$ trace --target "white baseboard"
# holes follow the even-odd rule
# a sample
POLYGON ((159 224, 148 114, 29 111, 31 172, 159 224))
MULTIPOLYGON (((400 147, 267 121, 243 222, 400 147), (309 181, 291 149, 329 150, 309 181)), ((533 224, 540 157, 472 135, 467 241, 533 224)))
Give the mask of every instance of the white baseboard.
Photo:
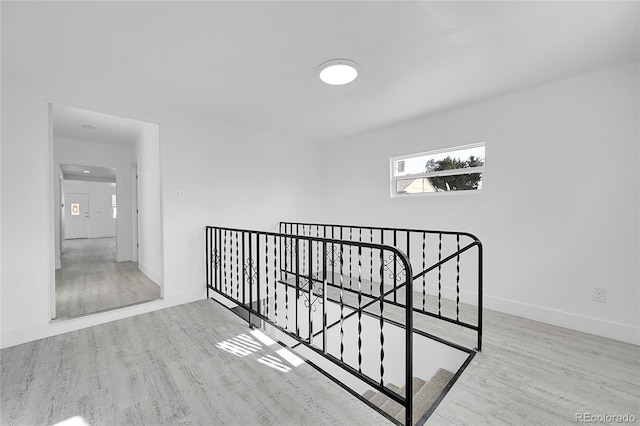
POLYGON ((162 278, 160 274, 154 271, 147 267, 143 264, 139 262, 138 263, 138 269, 152 281, 158 285, 159 286, 163 285, 162 284, 162 278))
POLYGON ((636 345, 640 345, 640 327, 636 327, 629 325, 581 315, 539 306, 496 297, 484 296, 484 307, 493 310, 549 324, 617 340, 629 343, 636 345))
MULTIPOLYGON (((640 345, 640 328, 625 324, 600 319, 526 303, 485 295, 483 302, 485 308, 549 324, 617 340, 633 344, 640 345)), ((461 302, 477 306, 477 294, 461 290, 460 295, 461 302)), ((455 288, 448 286, 443 286, 441 291, 443 299, 455 300, 456 296, 455 288)), ((436 295, 438 291, 437 284, 427 282, 427 294, 436 295)), ((414 287, 414 298, 419 297, 418 293, 422 288, 414 287)))

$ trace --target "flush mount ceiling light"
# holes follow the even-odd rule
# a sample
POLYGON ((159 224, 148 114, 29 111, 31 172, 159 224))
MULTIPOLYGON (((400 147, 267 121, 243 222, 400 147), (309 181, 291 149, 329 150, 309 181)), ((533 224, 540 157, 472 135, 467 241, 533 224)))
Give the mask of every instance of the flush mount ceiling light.
POLYGON ((88 174, 91 172, 89 170, 84 170, 83 172, 88 174))
POLYGON ((96 130, 96 127, 92 125, 86 124, 84 124, 80 127, 91 130, 96 130))
POLYGON ((359 65, 351 60, 343 59, 334 59, 322 63, 317 69, 317 73, 320 79, 325 83, 331 85, 342 85, 350 83, 358 77, 359 65))

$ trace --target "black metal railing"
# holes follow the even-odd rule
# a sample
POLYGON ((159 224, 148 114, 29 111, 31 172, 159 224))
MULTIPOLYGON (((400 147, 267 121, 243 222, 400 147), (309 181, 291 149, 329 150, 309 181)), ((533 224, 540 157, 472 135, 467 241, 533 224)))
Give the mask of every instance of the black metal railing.
MULTIPOLYGON (((270 326, 348 372, 358 380, 403 406, 405 410, 405 424, 412 425, 413 339, 413 291, 406 291, 399 298, 398 293, 401 288, 411 289, 413 278, 412 268, 408 257, 402 250, 382 242, 365 241, 361 235, 346 241, 343 236, 314 233, 278 233, 219 227, 207 226, 205 235, 207 296, 219 296, 240 306, 247 312, 249 324, 259 321, 262 326, 270 326), (389 348, 385 346, 385 333, 389 327, 400 327, 404 334, 404 348, 389 348), (387 386, 392 371, 404 381, 404 396, 387 386), (403 361, 389 360, 384 353, 392 349, 395 353, 404 350, 403 361), (403 309, 402 318, 390 315, 389 306, 403 309)), ((390 414, 380 411, 390 420, 398 423, 390 414)))
MULTIPOLYGON (((475 350, 480 351, 482 347, 483 273, 483 251, 481 241, 471 233, 459 232, 328 224, 312 223, 281 222, 279 229, 282 234, 300 236, 311 236, 352 242, 388 245, 394 247, 405 254, 414 272, 410 280, 406 275, 406 271, 397 261, 395 253, 389 258, 379 262, 371 256, 365 260, 365 267, 368 262, 370 274, 370 294, 374 296, 374 280, 373 271, 377 268, 382 268, 387 272, 388 290, 384 300, 392 305, 407 306, 406 295, 417 292, 411 304, 414 311, 475 332, 476 338, 475 350)), ((352 259, 351 250, 347 259, 349 281, 351 281, 352 259)), ((286 261, 281 267, 286 271, 288 267, 286 261)))

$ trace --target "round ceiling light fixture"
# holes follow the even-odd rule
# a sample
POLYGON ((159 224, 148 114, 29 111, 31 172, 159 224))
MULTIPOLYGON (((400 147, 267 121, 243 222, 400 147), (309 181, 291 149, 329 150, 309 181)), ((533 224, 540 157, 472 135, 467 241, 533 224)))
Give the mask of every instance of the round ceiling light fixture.
POLYGON ((331 85, 344 85, 352 82, 357 78, 359 70, 359 65, 353 61, 345 59, 333 59, 320 64, 317 69, 318 77, 325 83, 331 85))

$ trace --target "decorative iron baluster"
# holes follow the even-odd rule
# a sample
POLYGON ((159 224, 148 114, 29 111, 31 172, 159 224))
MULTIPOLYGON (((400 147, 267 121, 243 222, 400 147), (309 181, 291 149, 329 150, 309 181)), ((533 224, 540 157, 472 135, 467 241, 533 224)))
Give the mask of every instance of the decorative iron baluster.
POLYGON ((217 275, 216 282, 217 280, 216 290, 221 292, 222 286, 222 253, 221 251, 223 246, 222 243, 222 230, 218 228, 216 231, 216 237, 218 248, 218 260, 219 266, 217 270, 217 275))
POLYGON ((233 297, 234 281, 234 269, 233 246, 233 231, 230 231, 229 238, 229 256, 230 254, 229 263, 230 274, 229 291, 229 295, 232 299, 233 297))
POLYGON ((456 234, 457 250, 458 254, 456 258, 456 320, 459 321, 460 303, 460 289, 459 285, 460 281, 460 253, 459 255, 460 247, 460 234, 456 234))
MULTIPOLYGON (((242 246, 241 257, 243 266, 242 271, 242 304, 246 306, 246 272, 244 263, 245 255, 245 232, 243 231, 241 235, 242 246)), ((250 313, 251 310, 249 308, 248 312, 249 316, 249 324, 251 324, 250 313)))
POLYGON ((343 251, 343 244, 340 244, 340 305, 340 360, 343 361, 344 343, 343 345, 344 331, 344 314, 343 293, 344 295, 343 286, 343 268, 344 264, 343 251))
MULTIPOLYGON (((320 274, 320 256, 319 243, 317 243, 316 256, 316 278, 319 278, 320 274)), ((316 226, 316 238, 319 238, 319 226, 316 226)))
POLYGON ((384 330, 383 332, 384 321, 383 317, 384 311, 384 297, 381 296, 384 294, 384 258, 383 249, 379 249, 380 251, 380 321, 380 342, 381 346, 380 353, 380 385, 384 387, 384 364, 383 366, 384 358, 384 330))
MULTIPOLYGON (((394 278, 393 276, 394 281, 393 286, 394 290, 393 295, 393 301, 397 303, 397 278, 398 274, 397 273, 397 261, 396 254, 394 251, 393 256, 393 272, 394 278)), ((397 247, 397 232, 395 229, 393 232, 393 248, 397 247)))
MULTIPOLYGON (((286 272, 285 275, 285 283, 284 287, 285 293, 285 329, 288 330, 288 303, 289 299, 288 294, 289 289, 288 280, 288 276, 286 272)), ((286 247, 287 245, 287 237, 284 237, 285 239, 284 259, 285 263, 285 270, 287 270, 287 258, 288 256, 286 247)), ((282 245, 282 240, 281 243, 282 245)))
POLYGON ((225 228, 224 232, 224 236, 223 255, 223 262, 224 282, 224 294, 227 294, 227 272, 226 263, 227 243, 227 232, 225 228))
MULTIPOLYGON (((423 239, 422 240, 422 271, 426 270, 426 234, 424 231, 422 234, 423 239)), ((422 278, 422 291, 423 289, 422 296, 422 307, 423 311, 425 311, 426 299, 426 277, 425 279, 426 274, 423 273, 422 278)))
POLYGON ((269 296, 269 244, 269 240, 268 235, 265 235, 265 266, 266 288, 266 317, 269 318, 269 303, 270 305, 269 296))
POLYGON ((234 232, 229 230, 229 271, 230 275, 228 291, 229 291, 229 295, 232 299, 234 296, 234 284, 235 280, 234 269, 234 253, 233 249, 234 245, 234 232))
POLYGON ((238 233, 236 230, 235 234, 236 256, 236 300, 240 301, 240 273, 239 266, 240 262, 239 251, 239 246, 238 233))
MULTIPOLYGON (((253 310, 253 269, 252 264, 253 266, 252 251, 252 243, 251 232, 248 235, 248 248, 249 256, 247 260, 247 264, 249 265, 249 278, 248 276, 249 284, 249 307, 248 311, 249 317, 249 325, 252 325, 251 317, 251 313, 253 310)), ((244 249, 244 234, 243 237, 243 259, 245 258, 244 249)))
MULTIPOLYGON (((369 248, 370 258, 370 295, 373 295, 373 285, 374 281, 373 272, 373 248, 369 248)), ((373 244, 373 228, 370 228, 370 243, 373 244)))
POLYGON ((273 237, 273 263, 274 271, 273 269, 274 279, 274 310, 275 320, 274 320, 277 325, 278 321, 278 316, 277 293, 278 271, 277 264, 277 238, 275 234, 273 237))
MULTIPOLYGON (((293 251, 297 251, 297 240, 292 237, 290 237, 290 263, 292 271, 293 271, 294 265, 295 264, 294 259, 296 255, 293 251)), ((291 231, 293 234, 293 228, 292 226, 291 231)), ((296 300, 298 296, 298 294, 297 293, 296 296, 296 300)), ((297 224, 296 226, 296 232, 297 230, 297 224)), ((296 272, 297 274, 297 269, 296 272)))
MULTIPOLYGON (((284 255, 284 278, 285 282, 288 282, 288 262, 289 238, 285 236, 284 239, 284 253, 281 253, 281 255, 284 255)), ((286 224, 285 226, 285 233, 286 231, 286 224)))
MULTIPOLYGON (((335 245, 332 241, 331 246, 331 260, 332 258, 331 265, 331 284, 335 286, 335 270, 336 262, 334 261, 335 251, 335 245)), ((333 241, 334 237, 334 227, 332 224, 331 229, 331 238, 333 241)))
MULTIPOLYGON (((361 374, 362 370, 362 354, 361 350, 362 346, 362 325, 361 321, 362 315, 362 263, 361 259, 362 255, 362 247, 358 245, 358 370, 361 374)), ((360 241, 361 239, 361 229, 360 231, 360 241)))
MULTIPOLYGON (((302 272, 303 276, 305 274, 306 266, 306 258, 305 253, 306 253, 304 241, 303 239, 302 244, 302 272)), ((302 235, 303 237, 306 236, 305 231, 305 227, 306 227, 303 223, 302 228, 302 235)))
POLYGON ((213 279, 213 286, 216 290, 220 290, 219 276, 218 278, 220 267, 220 253, 218 247, 219 246, 218 241, 219 237, 216 232, 218 230, 214 230, 214 233, 212 237, 214 241, 216 247, 212 255, 213 269, 212 273, 213 279))
MULTIPOLYGON (((438 267, 438 315, 441 315, 441 263, 438 267)), ((439 248, 438 261, 440 262, 442 258, 442 233, 439 233, 439 248)))
MULTIPOLYGON (((352 289, 352 252, 353 246, 349 245, 349 289, 352 289)), ((352 229, 350 226, 349 231, 349 241, 352 241, 352 229)))

